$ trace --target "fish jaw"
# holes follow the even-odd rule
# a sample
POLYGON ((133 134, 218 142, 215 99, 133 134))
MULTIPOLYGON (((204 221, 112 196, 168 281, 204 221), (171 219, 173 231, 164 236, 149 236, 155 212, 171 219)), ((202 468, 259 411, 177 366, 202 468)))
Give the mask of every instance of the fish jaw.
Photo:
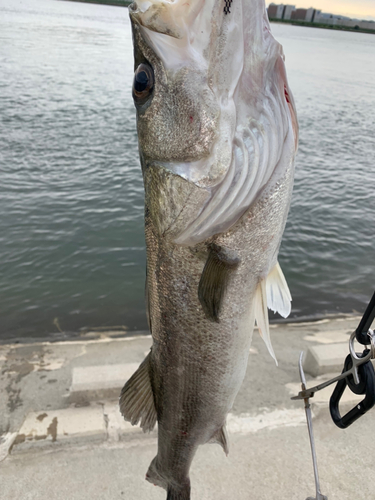
POLYGON ((136 68, 143 62, 152 65, 155 81, 152 94, 146 103, 136 105, 139 144, 144 170, 149 164, 162 166, 192 183, 208 194, 208 200, 200 208, 200 212, 183 227, 179 227, 176 243, 189 246, 197 244, 216 234, 227 230, 234 225, 278 172, 279 176, 294 163, 298 139, 298 126, 293 97, 287 82, 282 47, 272 36, 263 0, 233 0, 229 13, 225 15, 223 3, 213 0, 187 2, 159 0, 137 2, 130 7, 134 41, 136 68))

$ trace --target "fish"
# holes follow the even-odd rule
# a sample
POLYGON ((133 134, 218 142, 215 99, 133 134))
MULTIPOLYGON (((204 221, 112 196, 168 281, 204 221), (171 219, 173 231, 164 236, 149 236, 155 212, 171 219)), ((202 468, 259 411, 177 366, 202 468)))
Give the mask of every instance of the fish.
POLYGON ((287 80, 283 48, 272 35, 263 0, 138 0, 129 6, 133 37, 135 69, 132 92, 136 110, 139 152, 145 190, 146 288, 146 306, 152 341, 151 350, 121 391, 119 404, 123 418, 147 432, 158 427, 158 449, 145 477, 148 481, 165 489, 169 500, 189 500, 191 492, 189 469, 198 447, 206 443, 218 443, 227 455, 229 449, 226 419, 245 376, 255 323, 272 357, 276 359, 270 339, 268 308, 287 318, 291 308, 291 295, 278 261, 278 253, 290 206, 298 139, 298 122, 293 96, 287 80))

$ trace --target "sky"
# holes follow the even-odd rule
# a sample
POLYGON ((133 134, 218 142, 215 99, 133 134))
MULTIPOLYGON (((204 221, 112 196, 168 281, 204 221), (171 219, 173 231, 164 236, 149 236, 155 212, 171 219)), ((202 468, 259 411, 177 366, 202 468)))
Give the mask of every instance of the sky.
POLYGON ((322 12, 327 12, 335 14, 339 14, 353 18, 375 20, 375 0, 283 0, 273 0, 274 3, 294 4, 298 8, 306 8, 313 7, 322 10, 322 12))

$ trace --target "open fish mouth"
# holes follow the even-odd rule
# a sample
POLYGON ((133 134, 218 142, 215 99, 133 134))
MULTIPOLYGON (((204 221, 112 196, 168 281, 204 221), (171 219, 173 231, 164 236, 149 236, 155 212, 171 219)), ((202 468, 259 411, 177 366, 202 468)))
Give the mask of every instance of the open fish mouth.
MULTIPOLYGON (((186 91, 186 99, 193 101, 192 90, 201 95, 193 110, 187 106, 186 114, 183 118, 199 138, 180 157, 176 153, 170 157, 166 154, 149 159, 209 192, 208 200, 198 215, 177 235, 176 244, 193 245, 232 227, 256 199, 272 177, 276 180, 294 160, 298 137, 298 128, 293 98, 286 77, 282 47, 272 36, 263 0, 190 0, 160 0, 150 1, 142 0, 132 4, 129 11, 134 24, 138 25, 142 37, 161 63, 167 84, 180 79, 186 91)), ((184 122, 180 116, 175 126, 181 127, 184 122)), ((146 110, 149 119, 153 111, 146 110)), ((190 136, 187 129, 185 137, 190 136)))

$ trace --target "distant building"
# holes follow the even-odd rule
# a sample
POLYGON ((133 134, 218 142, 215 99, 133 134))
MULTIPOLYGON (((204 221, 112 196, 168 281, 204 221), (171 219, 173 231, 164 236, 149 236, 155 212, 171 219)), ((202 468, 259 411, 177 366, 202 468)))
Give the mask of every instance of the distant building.
POLYGON ((375 22, 373 21, 367 21, 355 19, 337 19, 336 21, 336 25, 354 28, 359 27, 356 29, 367 29, 375 31, 375 22))
POLYGON ((324 13, 320 12, 318 17, 317 15, 314 21, 315 22, 316 22, 324 24, 335 25, 340 24, 341 21, 351 21, 351 19, 347 17, 339 15, 337 15, 329 13, 324 13))
POLYGON ((295 5, 285 4, 279 4, 271 3, 268 8, 268 16, 270 19, 291 20, 313 23, 319 23, 331 25, 345 26, 357 29, 366 29, 375 31, 375 21, 363 21, 356 19, 351 19, 344 16, 327 13, 323 13, 319 10, 312 8, 313 7, 307 9, 301 8, 296 9, 295 5))
POLYGON ((308 22, 314 22, 319 15, 321 11, 317 10, 313 8, 303 9, 305 8, 297 8, 297 9, 293 11, 291 15, 291 19, 308 22))
POLYGON ((295 5, 281 4, 277 4, 271 3, 268 8, 268 17, 271 19, 291 19, 291 14, 295 9, 295 5))
POLYGON ((284 6, 283 19, 288 20, 292 19, 291 18, 292 12, 296 9, 295 5, 286 5, 284 6))
POLYGON ((278 19, 282 19, 283 12, 284 8, 284 4, 279 4, 279 5, 271 3, 268 8, 268 16, 269 18, 278 19))
POLYGON ((291 19, 296 20, 305 21, 305 20, 307 9, 299 8, 296 9, 296 10, 292 12, 291 17, 291 19))
POLYGON ((306 10, 306 14, 305 19, 306 22, 313 22, 313 18, 315 17, 315 10, 314 8, 310 8, 306 10))
POLYGON ((314 11, 311 22, 319 22, 319 21, 321 14, 321 10, 314 9, 314 11))
POLYGON ((375 31, 375 21, 361 21, 360 20, 359 27, 363 29, 367 29, 375 31))

